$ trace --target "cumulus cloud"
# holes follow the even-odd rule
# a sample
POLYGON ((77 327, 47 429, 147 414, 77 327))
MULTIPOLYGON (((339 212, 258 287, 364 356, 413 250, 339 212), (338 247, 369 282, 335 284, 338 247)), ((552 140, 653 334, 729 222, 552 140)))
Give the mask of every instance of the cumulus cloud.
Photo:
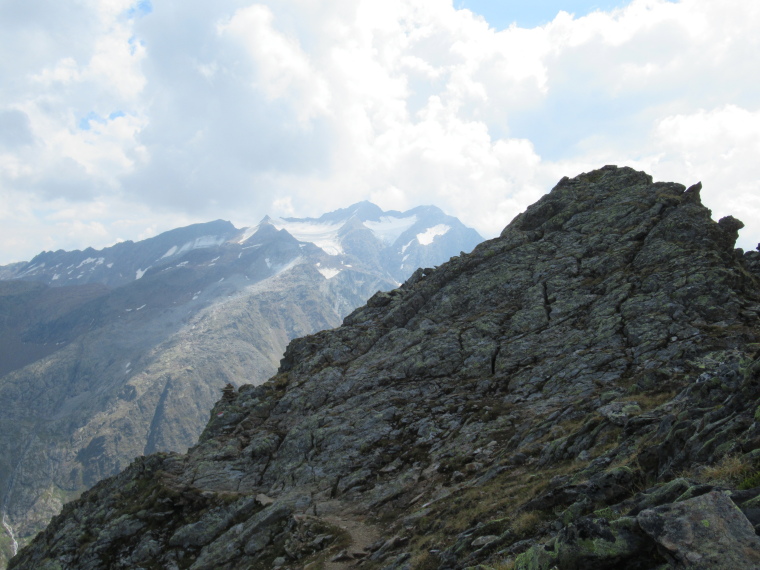
POLYGON ((575 16, 563 11, 542 27, 495 29, 483 18, 446 0, 350 0, 173 1, 91 0, 64 8, 53 0, 0 1, 0 70, 9 80, 0 85, 0 197, 7 205, 4 218, 24 220, 24 224, 5 223, 0 231, 1 262, 30 257, 41 249, 105 244, 186 223, 224 217, 241 226, 257 222, 265 213, 310 216, 368 198, 395 210, 433 202, 490 237, 561 178, 610 163, 646 169, 659 179, 704 183, 703 198, 717 215, 735 213, 748 224, 740 239, 746 248, 760 241, 757 152, 760 139, 760 83, 755 72, 760 58, 760 6, 741 0, 634 0, 620 8, 575 16), (52 216, 58 210, 80 212, 75 220, 52 216))
POLYGON ((714 218, 732 214, 743 220, 748 226, 742 233, 742 245, 751 249, 760 244, 760 228, 755 220, 760 220, 760 163, 757 159, 760 154, 760 110, 752 111, 730 104, 709 111, 701 109, 693 113, 668 116, 660 120, 655 128, 658 153, 652 162, 655 169, 666 176, 686 176, 691 180, 703 180, 703 201, 712 207, 714 218))
POLYGON ((31 144, 33 141, 33 137, 28 116, 21 111, 12 109, 10 110, 0 111, 0 146, 11 149, 15 147, 19 147, 31 144))
POLYGON ((300 121, 305 122, 315 116, 324 114, 327 110, 330 97, 329 89, 323 77, 313 69, 307 54, 303 52, 296 37, 289 37, 275 29, 273 25, 274 16, 270 9, 263 5, 253 5, 237 11, 230 19, 219 24, 218 31, 221 36, 229 36, 240 42, 251 59, 254 89, 264 93, 270 101, 286 98, 294 100, 293 111, 300 121))

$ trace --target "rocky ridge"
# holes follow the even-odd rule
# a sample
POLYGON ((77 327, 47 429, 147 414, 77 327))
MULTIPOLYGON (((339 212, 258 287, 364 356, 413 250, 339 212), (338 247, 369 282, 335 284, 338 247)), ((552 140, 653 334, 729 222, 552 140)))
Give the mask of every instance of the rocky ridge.
POLYGON ((291 341, 276 375, 265 384, 225 391, 197 444, 185 454, 159 453, 138 459, 119 475, 103 481, 72 503, 10 563, 11 568, 447 568, 757 568, 760 561, 760 253, 733 249, 742 222, 728 216, 715 223, 699 198, 700 184, 654 183, 646 173, 610 166, 567 179, 510 223, 501 235, 435 269, 420 269, 398 289, 377 295, 345 318, 342 327, 291 341), (379 537, 370 545, 361 536, 379 537))
POLYGON ((218 221, 177 229, 137 243, 122 243, 100 251, 44 252, 30 262, 5 268, 0 277, 16 277, 0 283, 0 407, 0 514, 0 569, 18 546, 27 543, 70 500, 102 478, 116 474, 136 457, 159 451, 185 451, 198 438, 224 384, 261 384, 275 372, 287 344, 293 338, 339 325, 343 317, 378 290, 393 289, 402 257, 393 260, 391 274, 380 261, 381 254, 400 253, 405 245, 439 224, 451 229, 416 248, 417 256, 437 264, 480 240, 476 233, 434 207, 418 208, 408 213, 384 212, 370 203, 329 214, 327 220, 289 220, 291 227, 315 231, 333 241, 340 250, 328 252, 308 240, 308 232, 301 240, 267 220, 251 228, 237 230, 228 222, 218 221), (377 238, 362 220, 382 232, 377 238), (368 251, 375 254, 364 258, 358 254, 368 251), (338 231, 347 224, 352 232, 338 231))

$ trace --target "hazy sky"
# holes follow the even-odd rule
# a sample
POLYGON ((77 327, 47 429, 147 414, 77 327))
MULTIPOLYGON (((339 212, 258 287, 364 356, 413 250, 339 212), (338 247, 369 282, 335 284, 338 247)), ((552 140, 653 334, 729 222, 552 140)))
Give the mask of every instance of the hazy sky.
POLYGON ((141 239, 180 225, 222 218, 241 226, 255 224, 264 214, 310 216, 368 198, 385 208, 404 209, 432 202, 490 238, 560 179, 609 164, 628 165, 687 185, 702 180, 702 197, 716 218, 731 213, 746 222, 739 245, 753 249, 760 240, 760 5, 756 0, 511 1, 483 0, 288 0, 253 2, 241 0, 0 0, 0 263, 29 259, 42 250, 108 246, 121 239, 141 239))

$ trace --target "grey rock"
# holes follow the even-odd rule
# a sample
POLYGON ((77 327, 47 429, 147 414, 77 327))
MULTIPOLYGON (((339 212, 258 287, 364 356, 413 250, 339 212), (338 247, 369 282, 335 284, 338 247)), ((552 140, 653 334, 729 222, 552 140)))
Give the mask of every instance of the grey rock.
POLYGON ((753 526, 725 493, 715 491, 686 501, 645 510, 638 514, 637 520, 642 529, 655 540, 658 544, 679 567, 698 568, 707 570, 730 569, 742 570, 760 568, 760 538, 756 535, 753 526))
POLYGON ((481 536, 472 541, 471 546, 474 547, 479 547, 487 545, 493 542, 500 537, 496 535, 484 535, 486 536, 481 536))
POLYGON ((355 558, 347 551, 349 550, 343 549, 338 554, 331 558, 331 562, 339 562, 352 560, 355 558))
POLYGON ((601 407, 597 411, 611 422, 620 426, 624 426, 627 422, 631 415, 636 414, 641 412, 641 408, 637 404, 630 402, 614 402, 601 407))

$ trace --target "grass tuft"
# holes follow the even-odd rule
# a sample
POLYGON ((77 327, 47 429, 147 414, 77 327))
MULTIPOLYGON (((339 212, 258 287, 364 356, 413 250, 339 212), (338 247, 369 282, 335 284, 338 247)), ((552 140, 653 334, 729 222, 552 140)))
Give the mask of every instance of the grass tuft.
POLYGON ((752 469, 752 465, 746 460, 740 456, 733 454, 727 454, 720 461, 713 465, 705 467, 698 477, 704 481, 702 482, 731 486, 735 485, 747 477, 747 475, 752 469))
POLYGON ((517 516, 511 526, 512 531, 519 536, 523 536, 531 533, 538 527, 541 522, 541 516, 535 511, 521 513, 517 516))

